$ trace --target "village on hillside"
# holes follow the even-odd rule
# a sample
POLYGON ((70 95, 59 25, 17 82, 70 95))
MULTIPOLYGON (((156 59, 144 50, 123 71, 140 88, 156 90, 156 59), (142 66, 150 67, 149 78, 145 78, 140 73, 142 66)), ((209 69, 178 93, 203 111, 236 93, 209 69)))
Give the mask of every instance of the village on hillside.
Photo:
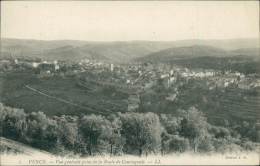
POLYGON ((128 107, 128 111, 134 111, 139 107, 140 101, 140 94, 142 93, 157 94, 153 87, 160 86, 170 90, 164 100, 173 101, 179 96, 178 88, 188 85, 199 85, 204 90, 210 90, 219 89, 223 94, 227 90, 231 89, 234 91, 244 91, 259 92, 260 88, 260 78, 258 74, 251 74, 245 75, 242 73, 235 71, 227 70, 219 71, 221 70, 203 69, 193 69, 183 68, 176 65, 157 62, 143 63, 145 62, 136 62, 124 64, 117 64, 102 62, 85 58, 79 61, 72 62, 56 61, 58 60, 50 61, 32 62, 18 61, 18 59, 1 61, 1 72, 13 68, 6 64, 13 64, 13 66, 25 65, 38 71, 36 77, 40 79, 47 77, 59 76, 64 77, 73 75, 77 77, 77 80, 86 85, 95 85, 103 87, 112 87, 119 91, 129 94, 129 97, 127 101, 128 107))

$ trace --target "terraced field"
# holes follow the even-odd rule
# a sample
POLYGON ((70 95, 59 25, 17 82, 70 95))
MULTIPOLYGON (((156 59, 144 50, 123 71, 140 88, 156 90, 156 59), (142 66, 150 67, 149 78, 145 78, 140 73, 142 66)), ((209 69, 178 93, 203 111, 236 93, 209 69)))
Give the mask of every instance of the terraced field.
POLYGON ((197 103, 202 110, 208 118, 210 120, 214 123, 218 121, 222 121, 225 119, 230 120, 241 121, 245 121, 243 120, 254 122, 259 118, 260 110, 260 100, 259 96, 253 96, 245 92, 246 91, 237 90, 229 92, 206 91, 200 90, 193 90, 189 89, 187 94, 180 96, 180 100, 185 101, 186 107, 191 106, 197 103), (205 98, 206 102, 202 99, 205 98))
POLYGON ((106 95, 98 90, 94 91, 93 87, 79 86, 77 83, 76 78, 72 78, 68 77, 64 78, 56 76, 49 78, 44 78, 38 79, 34 76, 27 74, 20 75, 18 78, 11 73, 7 75, 0 76, 3 89, 1 93, 1 97, 0 101, 5 104, 5 105, 24 109, 26 113, 32 112, 36 112, 41 111, 45 113, 49 116, 60 116, 64 114, 75 116, 79 116, 83 113, 84 114, 97 114, 108 115, 112 113, 119 112, 127 112, 127 103, 121 100, 113 100, 113 96, 106 95), (27 87, 27 85, 38 91, 35 91, 27 87), (43 95, 38 92, 40 92, 47 95, 43 95), (67 102, 60 101, 62 100, 67 102))

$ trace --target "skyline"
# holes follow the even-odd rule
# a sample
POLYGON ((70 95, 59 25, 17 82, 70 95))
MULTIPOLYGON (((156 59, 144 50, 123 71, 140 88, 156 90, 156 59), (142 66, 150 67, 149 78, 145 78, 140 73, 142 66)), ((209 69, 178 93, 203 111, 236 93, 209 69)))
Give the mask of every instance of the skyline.
POLYGON ((212 39, 256 38, 259 38, 259 10, 257 1, 245 2, 238 1, 226 2, 206 2, 202 1, 196 2, 190 2, 176 1, 170 2, 166 1, 162 2, 97 2, 88 1, 82 2, 65 1, 61 2, 45 1, 32 2, 28 1, 20 2, 9 2, 5 1, 0 3, 2 8, 1 13, 2 18, 1 33, 2 38, 32 39, 35 40, 72 40, 95 41, 172 41, 190 39, 199 39, 203 40, 212 39))

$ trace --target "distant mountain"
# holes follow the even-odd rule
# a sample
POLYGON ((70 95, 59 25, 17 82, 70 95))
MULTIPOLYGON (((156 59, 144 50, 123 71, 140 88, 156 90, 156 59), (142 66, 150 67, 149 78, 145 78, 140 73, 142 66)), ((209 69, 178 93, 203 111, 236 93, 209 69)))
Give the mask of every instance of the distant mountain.
POLYGON ((239 49, 230 51, 232 53, 238 55, 243 55, 256 56, 260 56, 260 52, 259 48, 243 48, 239 49))
POLYGON ((196 45, 205 45, 215 47, 226 50, 234 50, 244 48, 259 48, 259 38, 238 38, 236 39, 220 39, 212 40, 214 39, 208 40, 195 39, 187 40, 181 40, 174 42, 174 46, 171 47, 180 47, 196 45))
POLYGON ((70 40, 59 40, 49 41, 39 40, 21 39, 16 39, 6 38, 2 38, 1 41, 1 52, 9 52, 13 53, 22 52, 29 52, 27 51, 33 52, 37 52, 46 50, 51 49, 53 49, 61 47, 68 45, 79 46, 89 43, 89 42, 84 41, 70 40))
POLYGON ((205 56, 222 57, 228 56, 230 55, 229 52, 222 49, 217 48, 209 46, 199 45, 201 46, 193 45, 195 46, 179 47, 175 47, 159 51, 140 58, 135 60, 136 61, 161 61, 177 59, 188 58, 192 58, 205 56))
POLYGON ((259 55, 259 48, 246 48, 228 51, 218 48, 209 46, 201 45, 193 45, 195 46, 179 47, 175 47, 167 49, 162 50, 154 53, 149 54, 143 57, 135 59, 134 61, 144 61, 142 62, 149 61, 158 61, 175 60, 180 59, 187 58, 206 57, 204 56, 213 57, 227 57, 239 55, 250 56, 255 56, 259 55))
POLYGON ((132 41, 128 42, 110 42, 98 44, 87 44, 81 47, 82 49, 86 50, 90 50, 96 52, 105 56, 117 62, 127 62, 133 59, 141 57, 153 52, 167 48, 171 47, 173 42, 161 42, 141 41, 132 41))
POLYGON ((74 60, 86 58, 94 60, 105 61, 110 61, 109 58, 106 57, 97 53, 93 52, 94 51, 83 50, 79 47, 71 46, 73 45, 67 45, 69 46, 65 46, 54 49, 49 50, 45 50, 42 54, 41 52, 42 57, 49 59, 69 60, 74 60))
POLYGON ((44 41, 42 40, 30 40, 2 38, 1 41, 1 54, 5 54, 26 55, 38 57, 44 55, 47 57, 53 56, 50 53, 57 56, 59 54, 64 53, 65 57, 70 59, 77 58, 76 54, 80 57, 87 52, 90 54, 97 54, 106 57, 111 60, 117 62, 128 62, 134 59, 140 58, 149 54, 160 51, 165 49, 177 47, 185 47, 197 45, 202 45, 216 47, 227 51, 248 48, 259 48, 259 38, 253 38, 221 40, 201 40, 193 39, 189 40, 171 41, 129 41, 107 42, 91 42, 87 41, 67 40, 44 41), (54 53, 55 51, 48 52, 52 49, 56 49, 64 47, 69 46, 77 47, 78 51, 77 53, 70 54, 72 50, 64 50, 59 53, 54 53))

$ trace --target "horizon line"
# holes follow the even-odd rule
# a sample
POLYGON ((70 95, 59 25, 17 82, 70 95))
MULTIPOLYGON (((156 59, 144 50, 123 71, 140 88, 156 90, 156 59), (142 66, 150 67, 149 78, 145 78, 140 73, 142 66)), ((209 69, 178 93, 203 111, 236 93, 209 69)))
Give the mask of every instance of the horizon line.
POLYGON ((257 37, 244 37, 236 38, 220 39, 199 39, 193 38, 187 39, 171 40, 109 40, 105 41, 99 40, 89 40, 73 39, 55 39, 51 40, 43 39, 29 39, 19 38, 5 37, 1 37, 1 41, 3 39, 10 39, 23 40, 27 40, 44 41, 76 41, 93 42, 133 42, 137 41, 154 42, 172 42, 176 41, 193 40, 227 40, 244 39, 258 39, 259 41, 259 38, 257 37))

